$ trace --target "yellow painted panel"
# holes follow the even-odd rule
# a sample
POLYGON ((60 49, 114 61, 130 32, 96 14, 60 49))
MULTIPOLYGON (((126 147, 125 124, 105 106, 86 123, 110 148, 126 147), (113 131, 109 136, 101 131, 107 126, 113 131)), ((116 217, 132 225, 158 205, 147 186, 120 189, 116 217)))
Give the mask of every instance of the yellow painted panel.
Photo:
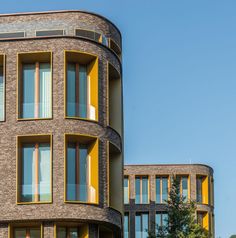
POLYGON ((90 81, 90 93, 91 91, 90 99, 91 105, 95 110, 95 120, 98 120, 98 58, 97 58, 89 64, 87 70, 88 70, 88 74, 90 81))
MULTIPOLYGON (((89 173, 90 175, 90 186, 93 188, 91 189, 95 189, 95 203, 98 203, 99 191, 99 175, 98 177, 99 171, 99 148, 99 142, 97 139, 96 141, 92 143, 89 149, 89 155, 91 159, 91 164, 89 173)), ((94 195, 92 194, 91 194, 92 196, 94 195)), ((92 198, 93 200, 93 197, 92 198)))
POLYGON ((79 227, 79 238, 89 238, 89 232, 88 225, 84 225, 84 226, 79 227))
POLYGON ((203 218, 203 228, 207 230, 209 230, 209 215, 210 214, 206 213, 203 218))
POLYGON ((207 177, 204 177, 202 184, 202 188, 203 200, 203 204, 208 204, 209 202, 209 177, 205 176, 207 177))

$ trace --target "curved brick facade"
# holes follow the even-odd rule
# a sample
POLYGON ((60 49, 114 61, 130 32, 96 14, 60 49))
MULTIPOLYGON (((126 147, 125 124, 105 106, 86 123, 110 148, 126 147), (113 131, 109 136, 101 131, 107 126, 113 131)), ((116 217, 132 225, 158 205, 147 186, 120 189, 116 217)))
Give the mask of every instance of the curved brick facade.
POLYGON ((0 32, 10 32, 17 29, 26 31, 26 37, 21 39, 8 39, 0 40, 0 54, 5 54, 6 76, 6 108, 6 120, 0 123, 0 202, 1 209, 0 216, 0 237, 6 238, 8 232, 7 225, 21 222, 28 223, 36 221, 43 222, 44 237, 54 237, 54 223, 59 221, 68 222, 80 222, 89 224, 89 237, 98 237, 98 224, 112 228, 115 232, 115 237, 120 237, 121 233, 122 221, 121 212, 109 207, 109 197, 108 168, 107 159, 109 155, 107 151, 107 142, 114 144, 118 150, 122 151, 122 135, 108 125, 107 115, 108 107, 107 102, 108 86, 108 63, 114 66, 118 73, 121 74, 121 64, 119 59, 113 51, 100 43, 74 36, 74 31, 76 27, 95 30, 114 40, 117 44, 121 45, 121 36, 116 27, 106 19, 97 15, 76 11, 66 12, 5 15, 0 16, 0 32), (52 134, 52 203, 44 204, 30 204, 24 205, 16 203, 17 188, 16 183, 16 168, 17 136, 39 135, 42 134, 52 134), (84 134, 98 137, 99 141, 99 205, 79 204, 64 203, 64 135, 69 133, 84 134), (44 120, 17 120, 17 53, 37 52, 50 51, 52 55, 52 119, 44 120), (64 113, 64 54, 66 50, 80 51, 98 56, 98 122, 75 119, 66 119, 64 113), (35 30, 46 29, 52 25, 56 28, 62 25, 68 34, 64 36, 38 37, 33 36, 35 30))

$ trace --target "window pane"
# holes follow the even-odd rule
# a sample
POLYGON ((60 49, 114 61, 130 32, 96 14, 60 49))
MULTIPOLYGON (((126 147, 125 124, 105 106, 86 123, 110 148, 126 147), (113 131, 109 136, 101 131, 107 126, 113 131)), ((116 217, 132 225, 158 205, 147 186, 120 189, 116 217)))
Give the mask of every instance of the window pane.
POLYGON ((124 216, 124 238, 129 238, 129 216, 130 215, 126 214, 124 216))
POLYGON ((87 67, 82 65, 80 65, 79 68, 79 116, 82 118, 86 118, 87 116, 87 67))
POLYGON ((50 145, 48 144, 40 144, 39 149, 39 189, 40 201, 50 201, 51 199, 51 175, 50 156, 50 145))
POLYGON ((182 196, 183 196, 185 201, 187 201, 188 197, 188 177, 182 177, 182 196))
POLYGON ((148 214, 142 214, 142 238, 146 238, 148 237, 149 223, 148 214))
POLYGON ((69 238, 78 238, 78 229, 76 228, 69 228, 69 238))
POLYGON ((48 63, 41 63, 40 66, 40 90, 39 109, 39 117, 42 118, 49 118, 52 116, 51 109, 51 73, 50 64, 48 63))
POLYGON ((5 102, 4 97, 4 85, 3 70, 3 66, 0 66, 0 121, 3 121, 4 119, 4 109, 5 111, 4 106, 5 102))
POLYGON ((26 238, 26 229, 21 228, 18 228, 14 229, 14 238, 26 238))
POLYGON ((129 190, 128 192, 129 188, 128 183, 128 178, 126 178, 128 177, 124 178, 124 203, 127 204, 129 203, 129 190))
POLYGON ((140 204, 141 200, 140 199, 140 179, 141 178, 137 177, 135 179, 135 202, 136 204, 140 204))
POLYGON ((35 169, 34 171, 35 165, 34 157, 35 153, 35 145, 33 144, 25 144, 22 148, 22 178, 21 197, 21 201, 24 202, 30 202, 34 201, 35 183, 34 185, 35 179, 35 169))
POLYGON ((88 191, 87 185, 88 187, 87 180, 87 161, 88 151, 86 147, 87 146, 80 146, 79 151, 79 163, 81 163, 77 166, 79 166, 79 200, 82 201, 86 202, 88 200, 87 197, 88 191))
POLYGON ((156 213, 156 227, 159 228, 157 227, 161 226, 161 213, 156 213))
POLYGON ((76 178, 76 171, 75 167, 76 153, 76 144, 74 143, 69 143, 67 146, 67 200, 72 200, 72 201, 76 200, 76 182, 75 184, 76 178))
POLYGON ((165 227, 169 226, 168 225, 168 214, 167 213, 163 213, 162 216, 162 225, 165 227))
POLYGON ((142 203, 147 204, 148 202, 148 179, 147 177, 143 177, 142 180, 142 203))
POLYGON ((40 238, 41 236, 41 234, 39 233, 41 233, 39 228, 31 228, 30 231, 30 238, 40 238))
POLYGON ((161 191, 161 186, 160 185, 161 181, 160 178, 156 178, 156 203, 161 203, 161 192, 160 189, 161 191))
POLYGON ((23 67, 23 72, 22 91, 22 118, 34 118, 35 108, 35 64, 24 64, 23 67))
POLYGON ((197 177, 197 202, 202 203, 202 177, 197 177))
POLYGON ((135 222, 135 238, 142 238, 141 222, 141 215, 137 214, 136 213, 135 222))
POLYGON ((168 199, 168 178, 162 178, 162 201, 163 203, 167 201, 168 199))
POLYGON ((76 116, 76 91, 75 87, 76 83, 75 84, 76 80, 75 69, 75 64, 68 64, 67 67, 67 116, 76 116))
POLYGON ((59 227, 57 230, 57 238, 67 238, 66 232, 66 228, 62 227, 59 227))

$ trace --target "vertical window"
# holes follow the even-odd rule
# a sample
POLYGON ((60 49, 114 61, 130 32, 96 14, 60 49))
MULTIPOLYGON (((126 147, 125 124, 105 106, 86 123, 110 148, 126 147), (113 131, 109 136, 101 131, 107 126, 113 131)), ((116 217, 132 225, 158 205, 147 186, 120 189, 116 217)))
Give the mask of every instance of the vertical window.
POLYGON ((156 218, 155 216, 156 223, 156 227, 158 233, 159 229, 164 228, 168 226, 168 214, 164 212, 158 212, 157 214, 156 212, 156 218))
POLYGON ((135 217, 135 237, 138 238, 148 238, 149 222, 149 217, 148 213, 137 213, 135 217))
POLYGON ((77 201, 82 202, 97 203, 98 197, 98 143, 96 139, 84 136, 67 136, 66 141, 66 188, 66 201, 77 201))
POLYGON ((41 231, 40 227, 36 228, 32 227, 28 228, 21 227, 19 228, 14 228, 14 230, 13 234, 14 238, 41 238, 41 231))
POLYGON ((129 203, 129 179, 126 175, 124 178, 124 203, 127 204, 129 203))
POLYGON ((4 66, 4 56, 2 55, 0 55, 0 121, 4 121, 5 117, 5 83, 4 66))
POLYGON ((145 204, 149 203, 149 196, 148 191, 149 193, 148 184, 148 177, 146 176, 136 176, 135 181, 135 203, 138 204, 145 204))
POLYGON ((200 224, 204 229, 209 230, 209 216, 207 212, 199 211, 197 213, 197 220, 198 224, 200 224))
POLYGON ((97 120, 98 106, 98 62, 97 57, 86 54, 71 52, 67 52, 66 55, 66 117, 76 117, 86 119, 97 120))
POLYGON ((34 203, 43 202, 51 202, 51 155, 50 140, 50 136, 42 136, 34 137, 20 137, 19 140, 18 171, 19 181, 19 191, 18 202, 36 202, 34 203))
POLYGON ((52 94, 51 59, 51 53, 30 53, 28 54, 20 54, 19 57, 19 104, 19 117, 23 119, 35 119, 52 118, 52 94), (37 60, 41 59, 42 61, 37 60))
POLYGON ((178 180, 179 178, 180 184, 180 193, 183 198, 185 202, 187 202, 189 198, 189 177, 187 176, 177 176, 178 180))
POLYGON ((168 177, 161 176, 157 176, 159 177, 156 177, 156 203, 165 203, 168 199, 168 177))
POLYGON ((196 191, 197 189, 196 193, 197 197, 196 198, 198 203, 201 203, 208 204, 208 197, 209 183, 208 178, 209 177, 205 176, 198 175, 196 178, 196 191))
POLYGON ((56 229, 56 233, 55 238, 87 238, 89 234, 88 233, 88 225, 86 224, 79 224, 71 222, 69 223, 62 223, 57 224, 56 229))
POLYGON ((129 238, 129 215, 130 214, 126 213, 124 215, 124 238, 129 238))

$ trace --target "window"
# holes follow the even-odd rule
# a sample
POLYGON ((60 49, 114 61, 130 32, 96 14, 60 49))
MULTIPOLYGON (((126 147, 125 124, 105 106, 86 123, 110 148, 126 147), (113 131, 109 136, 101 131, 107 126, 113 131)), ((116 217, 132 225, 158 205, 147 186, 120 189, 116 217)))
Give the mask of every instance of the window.
POLYGON ((121 50, 119 45, 118 47, 118 45, 115 41, 110 38, 110 48, 115 52, 118 57, 121 57, 121 50))
POLYGON ((97 41, 98 43, 99 41, 101 36, 102 35, 96 32, 91 30, 77 29, 76 30, 76 36, 85 38, 97 41))
POLYGON ((43 136, 32 136, 30 137, 26 136, 18 137, 18 198, 18 202, 29 203, 40 203, 51 202, 51 139, 49 135, 43 136))
POLYGON ((189 198, 189 177, 187 176, 177 176, 178 180, 179 178, 180 184, 180 193, 183 198, 185 202, 187 202, 189 198))
POLYGON ((124 238, 129 238, 129 215, 130 214, 126 213, 124 215, 124 238))
POLYGON ((156 215, 156 219, 155 217, 156 223, 156 228, 158 233, 158 228, 159 230, 161 226, 162 227, 164 228, 168 226, 168 214, 164 212, 157 212, 156 215))
POLYGON ((47 52, 43 52, 41 53, 27 53, 19 54, 18 63, 18 75, 19 73, 18 80, 19 90, 18 94, 19 106, 18 104, 19 118, 22 119, 43 119, 52 117, 52 85, 51 62, 51 53, 47 52))
POLYGON ((60 36, 64 35, 64 30, 45 30, 41 31, 36 31, 36 36, 60 36))
POLYGON ((126 175, 124 178, 124 203, 127 204, 129 203, 129 179, 126 175))
POLYGON ((0 33, 0 39, 17 38, 21 38, 25 37, 25 32, 3 32, 5 33, 0 33))
POLYGON ((168 177, 163 176, 159 176, 157 177, 156 178, 156 203, 165 203, 168 199, 168 177))
POLYGON ((26 228, 24 227, 20 227, 18 228, 14 228, 13 235, 14 238, 41 238, 41 228, 39 227, 30 227, 26 228))
POLYGON ((70 201, 90 203, 98 203, 98 140, 93 137, 78 135, 67 135, 66 138, 66 201, 70 201))
POLYGON ((138 204, 145 204, 149 203, 149 199, 148 192, 149 192, 148 185, 148 177, 146 176, 136 176, 135 181, 135 203, 138 204))
POLYGON ((88 54, 72 52, 66 52, 66 117, 75 117, 85 119, 98 120, 98 61, 97 57, 88 54))
POLYGON ((5 117, 5 72, 4 74, 5 70, 5 60, 3 55, 0 55, 0 121, 4 121, 5 117))
POLYGON ((196 178, 196 184, 197 194, 196 192, 197 198, 197 202, 200 203, 208 204, 208 178, 209 177, 205 176, 198 175, 196 178))
POLYGON ((135 217, 135 238, 148 238, 149 222, 149 217, 148 213, 137 213, 135 217))
POLYGON ((199 211, 197 213, 197 220, 198 224, 200 224, 204 229, 209 230, 209 216, 207 212, 199 211))
POLYGON ((73 222, 70 222, 70 224, 63 223, 61 224, 57 224, 56 229, 56 234, 55 238, 84 238, 88 237, 88 225, 79 225, 73 222))

